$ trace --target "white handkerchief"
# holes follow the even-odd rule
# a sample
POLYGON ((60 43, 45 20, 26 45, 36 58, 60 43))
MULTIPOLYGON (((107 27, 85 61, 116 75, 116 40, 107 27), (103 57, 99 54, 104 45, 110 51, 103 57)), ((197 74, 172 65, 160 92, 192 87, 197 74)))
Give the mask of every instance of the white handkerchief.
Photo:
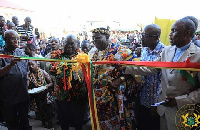
POLYGON ((44 91, 46 88, 46 86, 41 86, 41 87, 30 89, 32 90, 28 90, 28 93, 31 94, 38 93, 44 91))

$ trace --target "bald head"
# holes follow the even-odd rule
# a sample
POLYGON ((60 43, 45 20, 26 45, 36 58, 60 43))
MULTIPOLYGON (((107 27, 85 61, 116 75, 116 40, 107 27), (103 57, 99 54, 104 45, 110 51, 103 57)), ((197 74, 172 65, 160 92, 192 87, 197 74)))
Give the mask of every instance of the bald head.
POLYGON ((19 36, 17 32, 13 30, 7 30, 5 33, 5 44, 6 48, 10 49, 9 50, 13 51, 17 48, 19 48, 19 36))
POLYGON ((30 26, 31 24, 31 18, 29 16, 24 19, 25 23, 26 26, 30 26))
POLYGON ((30 20, 31 22, 31 18, 28 16, 23 20, 25 21, 30 20))
POLYGON ((17 26, 19 25, 19 21, 17 16, 13 16, 12 18, 12 22, 16 25, 14 26, 17 26))
POLYGON ((12 16, 12 20, 17 19, 18 19, 17 16, 12 16))
POLYGON ((71 35, 68 35, 65 39, 64 44, 65 44, 64 48, 64 52, 68 55, 72 55, 76 53, 77 49, 77 47, 78 41, 76 36, 69 34, 71 35))
POLYGON ((16 31, 12 30, 9 30, 5 31, 5 41, 7 37, 8 38, 12 36, 10 35, 18 35, 18 33, 16 31))
POLYGON ((8 30, 15 30, 16 28, 14 23, 13 22, 9 22, 8 25, 8 30))

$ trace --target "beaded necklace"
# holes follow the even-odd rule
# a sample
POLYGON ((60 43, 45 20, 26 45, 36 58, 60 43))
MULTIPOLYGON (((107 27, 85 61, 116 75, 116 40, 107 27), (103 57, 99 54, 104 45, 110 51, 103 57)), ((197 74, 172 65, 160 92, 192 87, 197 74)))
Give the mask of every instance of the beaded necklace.
MULTIPOLYGON (((106 49, 102 51, 104 52, 99 56, 99 50, 97 49, 94 54, 92 58, 92 61, 98 61, 107 60, 105 59, 109 56, 107 56, 112 44, 109 43, 106 49)), ((97 78, 100 67, 102 67, 102 65, 93 65, 94 69, 93 74, 94 72, 94 78, 96 78, 99 79, 97 78)))
POLYGON ((105 50, 103 50, 103 52, 99 57, 99 50, 97 49, 94 54, 92 58, 92 61, 99 61, 106 60, 105 57, 108 53, 109 49, 110 51, 111 46, 110 42, 105 50))
POLYGON ((31 72, 30 78, 30 82, 34 83, 35 86, 40 87, 46 84, 43 74, 41 70, 41 69, 38 68, 37 71, 37 77, 34 77, 36 76, 32 73, 31 72))

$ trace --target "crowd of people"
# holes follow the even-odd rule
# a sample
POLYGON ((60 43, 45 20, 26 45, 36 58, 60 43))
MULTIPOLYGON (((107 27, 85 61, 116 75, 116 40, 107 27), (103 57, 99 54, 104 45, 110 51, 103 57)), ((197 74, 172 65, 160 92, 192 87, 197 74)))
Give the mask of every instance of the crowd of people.
MULTIPOLYGON (((20 26, 17 16, 12 16, 12 22, 6 23, 4 17, 0 15, 0 54, 11 55, 16 56, 11 58, 0 58, 0 121, 6 123, 7 130, 33 130, 29 123, 29 112, 34 111, 37 119, 41 120, 41 125, 46 128, 53 128, 52 120, 53 116, 57 117, 62 130, 68 130, 71 125, 77 130, 81 130, 84 124, 90 122, 90 115, 87 85, 82 70, 77 71, 73 70, 74 64, 62 61, 56 62, 52 62, 29 60, 21 60, 19 56, 28 57, 67 60, 74 60, 79 53, 87 53, 91 61, 143 61, 184 62, 189 58, 191 62, 200 62, 200 42, 195 34, 198 27, 198 19, 192 16, 187 16, 176 21, 171 28, 169 36, 171 45, 167 46, 160 41, 161 29, 157 24, 149 24, 140 32, 136 31, 133 33, 111 33, 108 28, 96 28, 91 31, 92 35, 91 40, 85 32, 82 40, 77 36, 70 34, 60 40, 54 36, 47 39, 41 39, 38 29, 32 26, 30 16, 24 19, 25 23, 20 26), (36 88, 42 90, 33 92, 36 88)), ((200 102, 200 89, 199 85, 200 73, 197 71, 191 71, 194 83, 184 79, 178 70, 172 69, 159 69, 144 67, 137 67, 115 64, 93 65, 93 81, 98 121, 100 129, 105 130, 170 130, 181 129, 183 126, 175 124, 175 116, 179 108, 187 104, 194 104, 198 105, 200 102), (165 104, 157 106, 151 106, 164 100, 165 104)))

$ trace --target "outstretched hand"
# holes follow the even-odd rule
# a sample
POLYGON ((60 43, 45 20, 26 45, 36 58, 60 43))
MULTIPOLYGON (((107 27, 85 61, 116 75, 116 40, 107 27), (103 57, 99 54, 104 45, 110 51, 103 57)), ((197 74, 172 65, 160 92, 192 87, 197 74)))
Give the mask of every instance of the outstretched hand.
POLYGON ((117 79, 113 79, 112 82, 109 83, 109 86, 115 89, 119 88, 123 81, 119 78, 115 78, 117 79))
POLYGON ((166 97, 166 100, 170 101, 169 102, 165 104, 162 104, 166 107, 172 107, 177 106, 177 103, 174 96, 173 98, 171 97, 166 97))

